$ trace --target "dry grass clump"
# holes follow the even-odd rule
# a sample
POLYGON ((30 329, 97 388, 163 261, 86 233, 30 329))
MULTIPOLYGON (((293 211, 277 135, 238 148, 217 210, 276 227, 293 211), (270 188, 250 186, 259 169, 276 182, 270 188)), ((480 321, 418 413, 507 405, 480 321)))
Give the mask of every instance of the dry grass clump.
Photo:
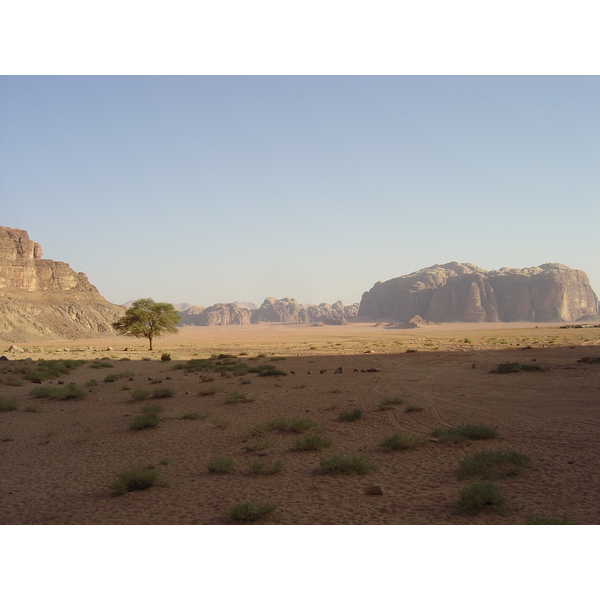
POLYGON ((338 417, 338 421, 347 422, 356 422, 361 418, 363 413, 361 408, 357 408, 353 409, 347 409, 343 411, 338 417))
POLYGON ((209 461, 207 465, 207 469, 209 473, 220 474, 233 473, 236 469, 236 463, 234 459, 228 456, 222 455, 216 455, 209 461))
POLYGON ((64 400, 80 398, 86 394, 85 390, 79 388, 74 384, 72 383, 65 386, 45 386, 34 388, 31 392, 31 396, 38 398, 46 398, 64 400))
POLYGON ((129 428, 133 430, 138 430, 157 427, 160 422, 159 414, 164 409, 160 406, 156 405, 147 405, 141 408, 141 414, 137 417, 129 424, 129 428))
POLYGON ((377 469, 375 465, 361 454, 351 454, 347 455, 341 454, 337 454, 321 461, 317 474, 348 474, 365 475, 373 472, 377 469))
POLYGON ((11 399, 0 399, 0 412, 5 412, 14 411, 18 410, 18 404, 17 400, 11 399))
POLYGON ((267 423, 256 425, 251 429, 251 435, 263 435, 269 433, 286 432, 301 433, 314 427, 314 422, 307 418, 301 418, 293 419, 286 417, 279 417, 267 422, 267 423))
POLYGON ((439 428, 434 430, 431 435, 439 439, 441 443, 449 444, 454 443, 461 443, 467 440, 479 440, 494 439, 499 437, 498 431, 492 427, 475 424, 464 424, 447 429, 439 428))
POLYGON ((381 443, 380 446, 390 451, 400 450, 413 449, 423 444, 425 442, 422 438, 401 432, 396 432, 385 438, 381 443))
POLYGON ((573 525, 575 524, 572 520, 568 515, 556 516, 532 515, 528 515, 525 519, 525 525, 573 525))
POLYGON ((384 411, 393 409, 395 406, 403 404, 404 400, 398 397, 389 398, 382 400, 379 404, 379 410, 384 411))
POLYGON ((279 473, 284 468, 285 464, 282 460, 278 459, 272 463, 269 463, 265 460, 259 458, 255 460, 250 464, 249 471, 249 475, 273 475, 279 473))
POLYGON ((508 501, 500 488, 490 481, 483 482, 473 482, 461 490, 456 512, 463 513, 471 513, 476 514, 485 506, 491 506, 502 515, 506 513, 508 501))
POLYGON ((140 388, 135 388, 131 393, 131 398, 133 402, 143 401, 149 399, 150 397, 150 392, 147 390, 140 388))
POLYGON ((174 390, 170 388, 158 388, 153 391, 152 396, 153 399, 169 398, 174 396, 174 390))
POLYGON ((169 487, 169 482, 163 478, 160 472, 150 465, 145 465, 141 463, 119 473, 116 480, 109 486, 115 496, 122 495, 129 492, 144 490, 156 485, 156 486, 169 487))
POLYGON ((527 455, 514 451, 482 451, 463 458, 459 464, 458 475, 460 479, 466 479, 474 477, 480 477, 486 479, 496 479, 516 476, 525 469, 530 466, 530 459, 527 455))
POLYGON ((331 446, 332 443, 330 439, 318 433, 313 433, 296 440, 295 444, 292 450, 297 451, 317 451, 331 446))
POLYGON ((256 522, 268 516, 277 508, 276 504, 269 502, 255 505, 249 502, 234 505, 228 512, 229 519, 235 522, 242 523, 256 522))

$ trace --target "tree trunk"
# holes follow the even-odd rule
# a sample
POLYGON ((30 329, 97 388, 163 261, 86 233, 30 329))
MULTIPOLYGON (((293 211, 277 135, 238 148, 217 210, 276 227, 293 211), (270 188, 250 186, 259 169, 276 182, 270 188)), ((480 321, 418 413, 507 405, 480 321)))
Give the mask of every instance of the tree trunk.
POLYGON ((152 336, 149 336, 149 341, 150 345, 149 350, 152 351, 153 349, 152 342, 152 338, 153 340, 152 336))

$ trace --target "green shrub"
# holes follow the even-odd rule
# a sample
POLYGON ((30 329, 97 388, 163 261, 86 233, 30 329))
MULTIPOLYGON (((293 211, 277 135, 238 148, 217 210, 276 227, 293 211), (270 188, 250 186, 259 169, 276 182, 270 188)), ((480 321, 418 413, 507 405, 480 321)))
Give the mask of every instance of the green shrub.
POLYGON ((273 432, 286 432, 301 433, 315 426, 312 420, 305 418, 292 419, 285 417, 278 417, 264 424, 254 426, 250 433, 253 435, 262 435, 273 432))
POLYGON ((268 462, 262 459, 256 459, 250 464, 249 471, 250 475, 271 475, 279 473, 283 469, 285 465, 282 460, 277 460, 274 462, 269 464, 268 462))
POLYGON ((496 369, 489 372, 493 373, 497 373, 502 374, 520 372, 520 365, 517 361, 513 363, 502 363, 497 365, 496 369))
POLYGON ((149 391, 141 388, 137 388, 131 392, 131 398, 133 402, 143 401, 149 399, 150 395, 149 391))
POLYGON ((200 390, 198 394, 200 396, 211 396, 216 394, 219 390, 216 386, 211 386, 211 387, 204 389, 200 390))
POLYGON ((132 377, 135 374, 131 371, 123 371, 125 372, 114 373, 106 376, 104 380, 104 382, 114 382, 120 379, 132 377))
POLYGON ((203 420, 208 417, 206 416, 208 415, 196 412, 187 412, 189 413, 184 413, 181 418, 184 420, 203 420))
POLYGON ((439 439, 440 442, 448 444, 453 443, 461 443, 467 440, 477 440, 494 439, 499 437, 498 431, 494 428, 475 424, 465 424, 445 429, 439 428, 434 430, 431 435, 439 439))
POLYGON ((249 502, 234 505, 229 511, 228 516, 232 521, 244 523, 253 522, 263 519, 272 513, 277 507, 277 505, 273 503, 267 503, 255 505, 249 502))
POLYGON ((391 410, 395 406, 403 404, 404 400, 398 397, 390 398, 382 400, 379 404, 379 410, 383 411, 386 410, 391 410))
POLYGON ((225 404, 244 403, 248 403, 253 402, 253 399, 248 398, 247 394, 241 393, 236 390, 230 393, 225 400, 225 404))
POLYGON ((357 421, 361 418, 363 413, 361 408, 356 408, 354 409, 348 409, 343 411, 338 417, 338 421, 347 422, 353 422, 357 421))
POLYGON ((318 433, 313 433, 296 440, 293 450, 296 451, 317 451, 331 446, 332 443, 330 439, 318 433))
POLYGON ((94 387, 98 385, 97 381, 94 379, 90 379, 83 385, 86 387, 94 387))
POLYGON ((507 500, 500 488, 490 481, 483 482, 473 482, 461 490, 457 510, 460 513, 477 513, 485 506, 491 506, 497 510, 500 514, 505 514, 507 506, 507 500))
POLYGON ((31 391, 31 395, 37 398, 46 398, 63 400, 80 398, 85 395, 85 390, 79 389, 75 384, 71 383, 66 386, 44 386, 35 388, 31 391))
POLYGON ((114 368, 113 364, 106 360, 95 360, 90 364, 90 368, 98 369, 105 368, 114 368))
POLYGON ((158 388, 154 390, 152 394, 152 398, 156 399, 173 397, 174 395, 174 390, 173 390, 169 388, 158 388))
POLYGON ((224 474, 234 472, 236 468, 236 464, 233 458, 223 455, 216 455, 211 459, 207 465, 207 469, 209 473, 224 474))
POLYGON ((525 525, 574 525, 573 521, 568 515, 556 516, 528 515, 525 519, 525 525))
POLYGON ((111 484, 110 488, 115 496, 124 494, 129 492, 145 490, 153 486, 159 486, 168 487, 169 482, 161 477, 161 473, 150 465, 139 464, 135 466, 123 471, 117 475, 116 481, 111 484))
POLYGON ((262 377, 269 376, 287 376, 288 373, 282 370, 277 369, 274 365, 263 364, 258 366, 249 368, 248 371, 252 373, 258 373, 258 375, 262 377))
POLYGON ((161 356, 161 361, 166 362, 171 361, 171 354, 169 353, 163 353, 161 356))
POLYGON ((391 451, 397 450, 414 449, 423 443, 422 438, 400 432, 395 432, 395 433, 387 437, 381 442, 380 446, 391 451))
POLYGON ((355 454, 349 455, 337 454, 321 461, 318 471, 319 474, 351 474, 364 475, 376 471, 376 466, 361 454, 355 454))
POLYGON ((16 368, 14 372, 22 375, 27 380, 40 382, 46 379, 54 379, 69 373, 72 370, 86 363, 84 360, 40 360, 33 366, 24 366, 16 368))
POLYGON ((546 369, 540 365, 536 364, 522 364, 520 368, 521 371, 545 371, 546 369))
POLYGON ((129 428, 133 430, 138 430, 157 427, 160 422, 159 415, 163 408, 157 405, 147 405, 141 408, 141 414, 137 417, 129 424, 129 428))
POLYGON ((0 412, 3 412, 14 411, 18 410, 18 404, 17 400, 12 399, 8 399, 4 400, 0 399, 0 412))
POLYGON ((474 477, 480 477, 486 479, 495 479, 516 476, 526 468, 530 466, 530 458, 524 454, 514 451, 482 451, 465 457, 460 461, 458 473, 460 479, 466 479, 474 477))

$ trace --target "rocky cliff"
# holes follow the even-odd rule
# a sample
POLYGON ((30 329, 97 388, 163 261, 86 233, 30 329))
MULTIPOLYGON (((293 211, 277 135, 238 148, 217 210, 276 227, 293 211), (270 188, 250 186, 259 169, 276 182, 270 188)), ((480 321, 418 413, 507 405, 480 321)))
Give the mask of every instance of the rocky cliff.
POLYGON ((239 307, 234 303, 219 303, 202 310, 194 314, 193 307, 183 313, 179 325, 215 326, 234 324, 241 325, 250 324, 252 311, 247 308, 239 307))
POLYGON ((7 342, 19 341, 26 342, 54 339, 74 339, 115 333, 110 325, 124 313, 124 308, 107 302, 89 281, 84 273, 76 273, 66 263, 43 259, 40 245, 30 240, 26 231, 4 227, 0 227, 0 341, 7 342))
POLYGON ((332 305, 324 303, 318 305, 306 304, 300 304, 293 298, 277 299, 269 296, 258 309, 253 303, 236 302, 225 304, 220 303, 207 308, 193 306, 184 311, 180 311, 180 325, 189 325, 210 326, 236 324, 244 325, 252 323, 319 323, 336 325, 345 324, 348 318, 354 318, 358 312, 358 302, 350 306, 344 306, 341 300, 332 305))
POLYGON ((429 321, 446 322, 523 321, 544 322, 584 320, 598 318, 598 300, 584 272, 556 263, 550 263, 523 269, 504 268, 497 271, 486 271, 472 264, 451 262, 443 265, 435 265, 414 273, 375 284, 371 290, 363 294, 358 313, 358 317, 387 319, 405 322, 418 315, 429 321))

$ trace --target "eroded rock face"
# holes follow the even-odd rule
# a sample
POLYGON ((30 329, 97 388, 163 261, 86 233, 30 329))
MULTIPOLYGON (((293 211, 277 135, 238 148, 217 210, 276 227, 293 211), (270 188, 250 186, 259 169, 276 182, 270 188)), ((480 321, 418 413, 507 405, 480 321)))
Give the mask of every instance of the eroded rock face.
POLYGON ((12 228, 0 227, 0 341, 39 341, 53 339, 73 339, 114 334, 111 324, 124 314, 124 308, 107 302, 89 281, 84 273, 76 273, 66 263, 43 259, 40 245, 30 240, 26 231, 12 228))
POLYGON ((514 269, 504 268, 497 271, 486 271, 474 265, 453 262, 443 265, 436 265, 402 277, 375 284, 371 290, 363 294, 358 313, 359 317, 389 319, 406 322, 418 314, 428 321, 445 322, 463 321, 468 322, 523 321, 546 322, 592 319, 598 316, 598 300, 584 272, 556 263, 551 263, 524 269, 514 269))
POLYGON ((219 303, 204 309, 196 314, 191 314, 191 310, 184 313, 180 322, 181 325, 187 324, 189 325, 210 326, 227 325, 234 324, 241 325, 250 324, 252 311, 246 308, 239 307, 234 303, 219 303))

